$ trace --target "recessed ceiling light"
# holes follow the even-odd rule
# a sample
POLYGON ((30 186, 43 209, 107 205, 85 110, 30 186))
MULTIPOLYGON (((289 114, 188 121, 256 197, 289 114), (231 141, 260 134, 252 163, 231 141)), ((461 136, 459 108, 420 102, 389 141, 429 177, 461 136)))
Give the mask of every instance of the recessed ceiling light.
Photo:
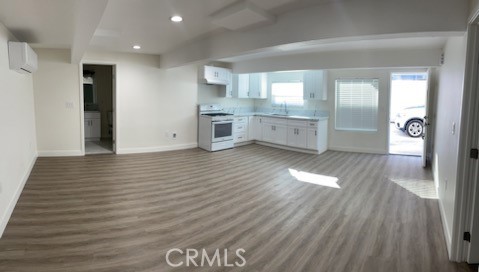
POLYGON ((176 15, 174 16, 173 16, 169 19, 173 22, 179 22, 183 21, 183 18, 181 16, 176 15))
POLYGON ((134 44, 133 49, 137 50, 141 49, 141 46, 139 45, 135 45, 134 44))

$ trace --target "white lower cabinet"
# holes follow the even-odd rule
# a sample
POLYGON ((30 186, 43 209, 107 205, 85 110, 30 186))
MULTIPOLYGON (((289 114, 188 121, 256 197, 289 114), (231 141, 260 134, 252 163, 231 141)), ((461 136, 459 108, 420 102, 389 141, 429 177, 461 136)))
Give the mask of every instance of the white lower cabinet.
POLYGON ((310 149, 317 149, 317 129, 309 129, 308 127, 307 134, 307 148, 310 149))
POLYGON ((327 138, 328 120, 312 121, 275 117, 251 116, 249 117, 235 117, 234 128, 234 135, 235 143, 239 143, 254 140, 284 146, 307 150, 313 150, 321 153, 327 150, 327 138))
POLYGON ((244 142, 249 140, 248 134, 249 126, 249 122, 248 117, 236 117, 235 116, 233 125, 234 143, 239 143, 244 142))
POLYGON ((327 150, 327 137, 328 121, 326 120, 319 120, 321 121, 313 122, 308 122, 307 135, 307 148, 309 149, 318 150, 318 154, 327 150))
POLYGON ((263 117, 259 116, 251 116, 249 120, 249 139, 252 140, 262 141, 263 139, 263 117))
POLYGON ((85 112, 84 115, 84 132, 85 140, 88 141, 99 141, 101 137, 101 123, 100 112, 85 112))
POLYGON ((287 122, 285 119, 273 118, 263 118, 262 123, 263 123, 262 130, 262 141, 268 142, 281 145, 287 145, 287 122))
POLYGON ((307 129, 304 127, 289 127, 288 125, 288 132, 287 145, 293 147, 303 148, 307 148, 307 129))

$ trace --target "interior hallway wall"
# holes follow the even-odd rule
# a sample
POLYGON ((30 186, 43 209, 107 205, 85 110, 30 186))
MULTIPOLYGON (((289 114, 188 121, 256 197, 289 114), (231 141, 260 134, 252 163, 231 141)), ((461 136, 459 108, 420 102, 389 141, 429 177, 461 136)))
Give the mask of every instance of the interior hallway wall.
POLYGON ((435 135, 433 159, 433 165, 432 163, 434 177, 438 191, 439 203, 446 235, 446 240, 449 252, 451 252, 451 244, 452 240, 455 204, 458 162, 459 138, 464 76, 465 69, 466 37, 459 38, 449 38, 444 49, 444 64, 440 68, 438 74, 437 105, 437 109, 436 116, 434 120, 435 130, 435 135))

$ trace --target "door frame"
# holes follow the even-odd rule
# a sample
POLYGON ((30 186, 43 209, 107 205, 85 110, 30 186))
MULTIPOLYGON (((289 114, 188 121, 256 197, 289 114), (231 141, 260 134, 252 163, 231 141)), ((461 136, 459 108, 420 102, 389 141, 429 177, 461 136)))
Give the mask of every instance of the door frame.
POLYGON ((457 181, 456 188, 454 218, 453 223, 453 234, 451 248, 450 259, 454 261, 463 262, 468 260, 470 243, 464 241, 463 236, 464 232, 470 231, 473 217, 474 195, 474 191, 475 187, 474 178, 477 162, 469 158, 470 149, 477 146, 479 136, 476 132, 479 128, 475 121, 479 116, 479 96, 476 91, 479 87, 478 83, 479 63, 479 28, 477 24, 479 21, 479 14, 475 14, 473 18, 469 23, 467 30, 467 38, 466 61, 464 81, 464 89, 463 93, 459 142, 457 181))
MULTIPOLYGON (((423 68, 419 67, 417 68, 405 69, 401 69, 393 70, 389 72, 389 97, 388 112, 388 116, 392 115, 391 114, 392 96, 392 74, 409 74, 420 73, 427 74, 428 78, 426 94, 426 115, 430 114, 432 109, 431 106, 431 90, 432 92, 431 84, 432 80, 431 76, 432 72, 431 73, 431 68, 423 68)), ((390 128, 390 119, 388 123, 387 138, 387 155, 395 155, 390 153, 390 144, 391 136, 389 126, 390 128)), ((427 143, 424 147, 423 153, 429 163, 428 153, 426 147, 428 146, 427 143)), ((426 136, 425 141, 429 142, 431 138, 426 136)))
POLYGON ((112 102, 113 108, 112 110, 113 114, 112 118, 113 128, 112 143, 113 153, 117 155, 119 139, 118 118, 118 114, 117 83, 117 63, 113 62, 104 61, 86 60, 82 60, 79 64, 79 69, 80 101, 80 133, 81 155, 85 157, 85 145, 84 114, 83 79, 83 65, 103 65, 112 67, 112 102))

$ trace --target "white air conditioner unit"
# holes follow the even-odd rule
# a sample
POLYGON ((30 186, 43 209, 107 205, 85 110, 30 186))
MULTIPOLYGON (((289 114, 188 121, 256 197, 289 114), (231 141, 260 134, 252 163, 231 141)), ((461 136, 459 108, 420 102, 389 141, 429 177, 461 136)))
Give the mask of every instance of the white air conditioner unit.
POLYGON ((9 44, 9 65, 11 70, 14 70, 20 73, 32 73, 36 71, 38 66, 37 55, 27 43, 23 42, 17 42, 9 41, 8 46, 9 44))

